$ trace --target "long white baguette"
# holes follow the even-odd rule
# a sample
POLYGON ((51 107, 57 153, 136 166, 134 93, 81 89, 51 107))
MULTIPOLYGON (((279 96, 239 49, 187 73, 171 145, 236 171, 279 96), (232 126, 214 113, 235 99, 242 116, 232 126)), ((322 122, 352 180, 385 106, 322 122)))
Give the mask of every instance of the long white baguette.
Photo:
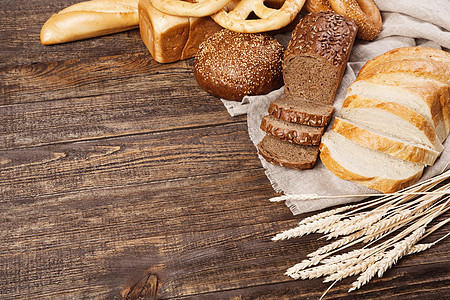
POLYGON ((137 28, 139 23, 138 6, 138 0, 93 0, 76 4, 66 8, 53 15, 46 21, 41 30, 40 38, 42 44, 47 45, 62 43, 84 39, 110 34, 137 28))

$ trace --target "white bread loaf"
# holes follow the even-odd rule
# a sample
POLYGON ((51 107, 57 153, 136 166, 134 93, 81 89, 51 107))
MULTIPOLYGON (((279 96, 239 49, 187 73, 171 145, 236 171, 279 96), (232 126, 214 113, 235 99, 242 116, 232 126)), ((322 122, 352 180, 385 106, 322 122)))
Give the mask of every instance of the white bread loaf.
POLYGON ((415 111, 401 104, 394 102, 390 102, 367 98, 357 95, 350 95, 345 100, 342 106, 340 114, 346 119, 363 126, 375 132, 398 139, 404 140, 414 144, 421 145, 442 153, 443 147, 433 128, 426 119, 415 111))
POLYGON ((132 29, 138 27, 139 20, 138 11, 138 0, 93 0, 76 4, 66 8, 53 15, 46 21, 41 30, 40 38, 42 44, 46 45, 62 43, 84 39, 115 33, 132 29))
POLYGON ((340 113, 343 118, 337 117, 332 129, 324 135, 320 146, 322 163, 334 174, 346 180, 353 181, 385 193, 397 191, 414 183, 420 178, 425 165, 432 165, 443 150, 442 142, 447 138, 450 130, 450 97, 449 92, 450 70, 450 60, 448 54, 443 51, 430 48, 415 47, 393 50, 370 61, 362 68, 356 80, 350 85, 340 113))
POLYGON ((397 158, 384 153, 361 146, 333 131, 329 131, 324 134, 320 148, 320 157, 324 165, 333 173, 342 179, 354 181, 364 186, 386 193, 397 191, 410 185, 418 180, 421 176, 424 168, 423 164, 414 163, 397 158))
POLYGON ((433 165, 440 154, 440 152, 416 143, 396 138, 391 136, 387 136, 382 133, 366 128, 360 124, 356 124, 348 120, 336 117, 333 124, 332 130, 350 140, 362 146, 375 150, 380 151, 395 157, 405 160, 426 165, 433 165))
POLYGON ((151 54, 156 61, 162 63, 168 63, 193 57, 196 53, 201 42, 205 40, 214 33, 222 29, 219 25, 214 22, 210 17, 183 17, 168 15, 159 11, 151 5, 150 0, 139 0, 138 8, 139 14, 139 25, 141 38, 151 54))

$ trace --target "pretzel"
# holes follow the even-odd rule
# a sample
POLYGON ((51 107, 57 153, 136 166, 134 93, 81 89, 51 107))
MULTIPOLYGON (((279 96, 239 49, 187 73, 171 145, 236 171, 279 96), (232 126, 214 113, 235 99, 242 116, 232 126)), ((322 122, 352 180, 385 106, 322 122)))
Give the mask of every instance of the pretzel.
POLYGON ((264 0, 242 0, 239 2, 232 2, 221 10, 211 16, 217 23, 223 27, 236 32, 254 33, 271 31, 280 29, 292 22, 300 11, 304 4, 305 0, 286 0, 280 9, 270 8, 264 5, 264 0), (261 19, 247 19, 252 12, 261 19))
POLYGON ((379 10, 372 0, 307 0, 306 7, 309 12, 328 10, 327 7, 331 7, 336 12, 349 18, 353 19, 358 26, 358 32, 357 37, 364 40, 372 40, 376 38, 380 32, 382 27, 382 19, 379 10))
POLYGON ((193 17, 203 17, 208 16, 218 11, 227 5, 231 0, 194 0, 193 2, 189 2, 180 0, 150 0, 150 3, 157 9, 162 12, 167 14, 176 16, 193 17))

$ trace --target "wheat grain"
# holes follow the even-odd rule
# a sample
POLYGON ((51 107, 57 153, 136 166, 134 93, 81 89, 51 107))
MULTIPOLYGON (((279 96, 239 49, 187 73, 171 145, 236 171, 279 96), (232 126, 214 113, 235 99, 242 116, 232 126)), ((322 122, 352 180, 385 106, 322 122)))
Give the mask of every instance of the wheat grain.
POLYGON ((325 227, 329 226, 334 223, 340 220, 340 215, 332 215, 322 219, 316 220, 312 222, 306 224, 302 224, 292 229, 290 229, 278 234, 271 239, 274 241, 283 240, 292 238, 299 237, 316 232, 325 227))
POLYGON ((384 258, 371 265, 363 272, 361 274, 353 284, 349 291, 350 292, 357 289, 366 284, 378 273, 378 276, 381 277, 387 269, 388 269, 398 261, 404 254, 408 252, 411 247, 418 241, 425 231, 425 226, 422 226, 414 231, 412 234, 403 240, 394 244, 393 249, 385 253, 384 258))

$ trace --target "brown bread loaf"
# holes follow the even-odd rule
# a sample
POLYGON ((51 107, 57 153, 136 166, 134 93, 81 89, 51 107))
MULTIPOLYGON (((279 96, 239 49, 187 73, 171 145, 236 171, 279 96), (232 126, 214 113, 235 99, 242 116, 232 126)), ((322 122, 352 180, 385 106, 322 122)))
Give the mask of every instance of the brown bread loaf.
POLYGON ((271 115, 266 115, 262 120, 260 128, 267 133, 279 139, 293 143, 297 144, 308 145, 319 145, 321 137, 324 132, 324 127, 316 127, 283 121, 271 115))
POLYGON ((311 13, 307 15, 301 20, 292 33, 292 37, 284 54, 283 65, 283 76, 287 94, 318 103, 332 105, 346 67, 356 35, 357 27, 353 21, 343 16, 333 12, 329 11, 327 12, 321 12, 311 13))
POLYGON ((293 144, 285 141, 283 141, 270 135, 266 135, 261 142, 257 145, 259 154, 263 157, 270 163, 277 165, 298 169, 310 169, 315 165, 319 151, 318 146, 313 146, 293 144))
POLYGON ((311 126, 326 126, 330 122, 334 108, 332 105, 322 105, 304 100, 300 100, 287 95, 286 96, 271 102, 269 107, 268 112, 275 117, 285 121, 311 126))
POLYGON ((240 101, 245 95, 255 95, 266 94, 282 86, 282 67, 281 63, 284 47, 275 39, 269 35, 263 34, 237 33, 224 29, 211 36, 200 45, 194 64, 194 75, 198 83, 204 90, 217 97, 231 100, 240 101))

